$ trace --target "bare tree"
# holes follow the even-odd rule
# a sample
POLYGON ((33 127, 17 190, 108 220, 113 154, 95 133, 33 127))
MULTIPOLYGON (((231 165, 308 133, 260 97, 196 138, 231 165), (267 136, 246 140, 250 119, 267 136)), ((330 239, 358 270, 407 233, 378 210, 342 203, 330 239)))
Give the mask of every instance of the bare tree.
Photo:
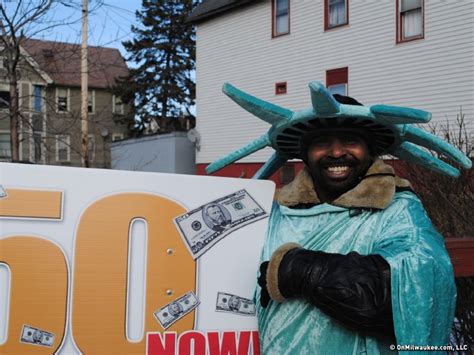
MULTIPOLYGON (((473 169, 468 170, 462 169, 458 179, 441 175, 413 165, 402 164, 402 172, 413 185, 417 193, 420 197, 433 223, 441 234, 446 238, 457 237, 474 237, 474 197, 474 188, 473 169)), ((469 156, 472 152, 469 140, 466 117, 461 107, 454 120, 446 118, 445 123, 438 123, 430 126, 431 132, 442 137, 448 142, 469 156)), ((437 157, 444 159, 443 155, 437 157)))
MULTIPOLYGON (((30 38, 36 37, 47 31, 49 31, 60 26, 70 25, 79 22, 81 18, 80 6, 80 2, 72 0, 31 0, 29 1, 21 0, 15 1, 4 1, 0 3, 0 55, 4 60, 4 67, 6 70, 6 80, 9 85, 9 100, 8 100, 10 128, 10 139, 12 159, 13 163, 19 161, 19 123, 21 119, 21 111, 19 105, 20 100, 19 96, 18 83, 24 73, 24 68, 22 64, 28 56, 24 50, 22 44, 30 38), (77 13, 65 16, 58 16, 55 11, 65 7, 74 8, 78 9, 77 13)), ((96 1, 99 7, 102 3, 101 0, 96 1)), ((90 12, 94 11, 97 7, 90 9, 90 12)))
POLYGON ((20 73, 17 69, 22 58, 21 48, 21 44, 25 37, 25 32, 29 29, 31 24, 41 20, 50 9, 53 4, 54 0, 44 0, 37 2, 25 2, 20 0, 16 4, 16 9, 8 9, 4 4, 0 4, 0 30, 1 34, 0 41, 2 48, 3 55, 6 59, 7 78, 10 86, 9 114, 10 118, 10 133, 12 152, 12 161, 15 162, 19 160, 19 142, 18 137, 19 115, 19 106, 18 83, 20 73))
MULTIPOLYGON (((433 223, 439 232, 446 238, 463 238, 474 237, 474 188, 473 169, 467 170, 462 169, 460 177, 456 179, 438 174, 416 166, 400 163, 400 174, 409 179, 418 195, 422 201, 433 223)), ((456 277, 457 301, 455 315, 450 341, 451 345, 467 345, 469 349, 458 353, 474 354, 474 277, 456 277)), ((431 125, 431 132, 443 137, 448 142, 468 155, 472 155, 472 148, 470 144, 465 113, 461 109, 454 120, 446 119, 445 123, 439 123, 431 125)), ((440 159, 445 158, 436 154, 440 159)))

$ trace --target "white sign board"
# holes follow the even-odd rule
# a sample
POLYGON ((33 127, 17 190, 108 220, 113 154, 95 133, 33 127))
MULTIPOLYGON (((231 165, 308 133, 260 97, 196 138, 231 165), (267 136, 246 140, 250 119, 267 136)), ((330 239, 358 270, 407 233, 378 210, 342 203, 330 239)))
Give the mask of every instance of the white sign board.
POLYGON ((12 164, 2 163, 0 171, 0 353, 44 354, 211 354, 223 351, 258 354, 258 335, 253 298, 260 254, 267 226, 274 190, 273 182, 240 179, 12 164))

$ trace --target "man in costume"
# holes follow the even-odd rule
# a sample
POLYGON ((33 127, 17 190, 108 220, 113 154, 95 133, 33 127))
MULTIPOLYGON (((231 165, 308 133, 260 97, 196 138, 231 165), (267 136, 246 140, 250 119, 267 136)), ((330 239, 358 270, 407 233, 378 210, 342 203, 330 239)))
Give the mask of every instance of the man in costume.
POLYGON ((412 192, 408 181, 396 177, 392 168, 376 157, 389 154, 452 176, 458 176, 459 170, 416 146, 421 145, 441 153, 466 168, 471 168, 471 160, 443 140, 411 125, 430 121, 431 115, 426 111, 382 105, 366 107, 347 97, 333 97, 321 83, 311 82, 310 87, 312 108, 294 112, 253 97, 228 84, 224 84, 224 92, 249 112, 272 124, 272 128, 260 138, 208 167, 209 173, 266 146, 271 146, 277 151, 257 174, 256 178, 267 178, 288 159, 301 158, 307 167, 292 182, 277 193, 269 221, 269 228, 261 258, 262 263, 255 296, 263 354, 360 354, 392 353, 391 344, 447 346, 455 308, 455 288, 452 267, 441 236, 436 232, 416 195, 412 192))

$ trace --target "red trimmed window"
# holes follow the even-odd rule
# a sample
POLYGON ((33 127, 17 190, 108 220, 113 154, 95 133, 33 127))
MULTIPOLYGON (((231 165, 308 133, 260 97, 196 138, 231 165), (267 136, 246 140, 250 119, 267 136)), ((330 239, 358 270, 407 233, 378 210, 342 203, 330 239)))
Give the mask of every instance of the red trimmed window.
POLYGON ((326 71, 326 86, 332 94, 338 94, 348 96, 348 68, 346 67, 344 68, 339 68, 326 71))
POLYGON ((290 0, 272 0, 272 36, 275 37, 286 34, 290 33, 290 0))
POLYGON ((424 0, 396 0, 397 26, 397 43, 424 38, 424 0))
POLYGON ((324 0, 324 4, 325 16, 324 15, 325 23, 325 30, 327 30, 338 27, 346 25, 349 23, 349 0, 324 0))
POLYGON ((277 95, 286 94, 287 92, 287 82, 280 82, 275 84, 275 94, 277 95))

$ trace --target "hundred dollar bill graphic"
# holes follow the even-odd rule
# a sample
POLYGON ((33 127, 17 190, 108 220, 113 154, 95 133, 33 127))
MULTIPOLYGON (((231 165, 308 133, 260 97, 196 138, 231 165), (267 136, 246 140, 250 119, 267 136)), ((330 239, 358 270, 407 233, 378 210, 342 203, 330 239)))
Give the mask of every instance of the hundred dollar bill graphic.
POLYGON ((182 317, 190 312, 199 305, 199 301, 196 296, 191 290, 184 295, 163 307, 159 310, 154 312, 155 317, 165 330, 166 329, 182 317))
POLYGON ((216 311, 223 312, 228 312, 241 315, 254 316, 256 312, 254 303, 249 299, 227 293, 222 292, 218 292, 216 307, 216 311))
POLYGON ((28 325, 23 325, 22 333, 20 341, 22 343, 26 343, 36 345, 52 347, 55 339, 55 335, 49 332, 32 327, 28 325))
POLYGON ((197 259, 228 234, 239 228, 268 216, 266 212, 250 195, 246 190, 240 190, 236 192, 220 198, 190 211, 182 215, 177 217, 174 221, 185 243, 193 258, 197 259))

